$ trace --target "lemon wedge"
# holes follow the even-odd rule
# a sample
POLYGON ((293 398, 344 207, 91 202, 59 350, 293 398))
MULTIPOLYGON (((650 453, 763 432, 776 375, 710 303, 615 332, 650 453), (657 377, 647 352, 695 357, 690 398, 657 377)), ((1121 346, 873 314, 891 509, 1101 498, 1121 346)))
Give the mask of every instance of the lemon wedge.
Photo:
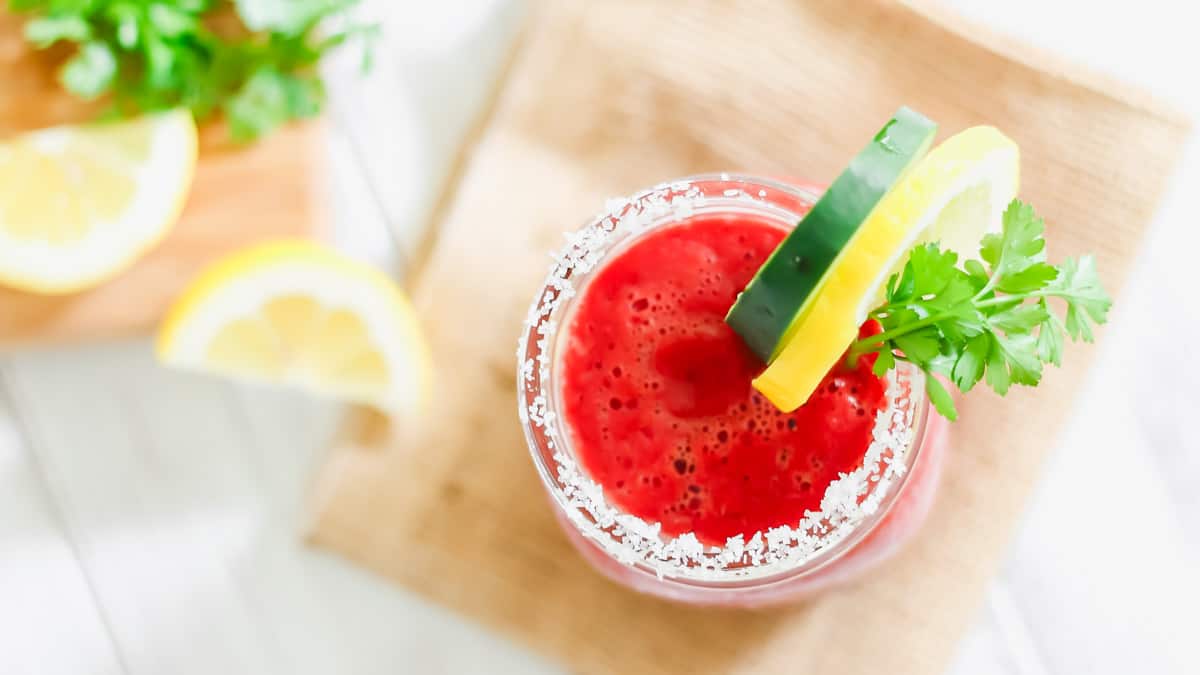
POLYGON ((419 409, 431 382, 431 360, 411 304, 394 282, 377 269, 309 241, 285 240, 251 246, 214 263, 196 279, 171 308, 158 334, 157 349, 160 360, 172 366, 299 388, 317 394, 368 404, 386 413, 410 413, 419 409))
POLYGON ((81 290, 115 276, 163 238, 177 220, 189 192, 197 157, 197 129, 190 113, 182 109, 115 123, 47 128, 0 141, 0 283, 31 292, 54 294, 81 290))
POLYGON ((982 235, 1000 230, 1004 208, 1016 196, 1019 179, 1019 152, 1015 143, 993 127, 981 126, 962 131, 933 149, 885 196, 830 267, 809 306, 768 368, 753 382, 753 386, 783 411, 791 411, 804 403, 854 339, 860 325, 881 298, 885 281, 903 265, 909 251, 917 244, 934 240, 966 257, 976 257, 982 235))

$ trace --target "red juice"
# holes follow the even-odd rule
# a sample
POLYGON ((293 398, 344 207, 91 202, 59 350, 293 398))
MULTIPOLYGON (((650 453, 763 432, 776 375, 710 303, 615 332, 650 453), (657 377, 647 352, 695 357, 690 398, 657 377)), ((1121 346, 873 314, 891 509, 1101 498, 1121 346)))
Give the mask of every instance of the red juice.
POLYGON ((649 522, 658 522, 669 537, 692 531, 705 544, 721 545, 727 538, 799 523, 806 511, 818 510, 829 483, 862 464, 878 411, 886 405, 885 386, 864 360, 856 367, 835 366, 810 401, 792 413, 782 413, 751 388, 751 381, 764 367, 723 320, 728 308, 787 232, 776 224, 748 214, 703 216, 653 231, 614 257, 592 278, 569 321, 567 347, 561 363, 563 412, 578 460, 616 506, 649 522))

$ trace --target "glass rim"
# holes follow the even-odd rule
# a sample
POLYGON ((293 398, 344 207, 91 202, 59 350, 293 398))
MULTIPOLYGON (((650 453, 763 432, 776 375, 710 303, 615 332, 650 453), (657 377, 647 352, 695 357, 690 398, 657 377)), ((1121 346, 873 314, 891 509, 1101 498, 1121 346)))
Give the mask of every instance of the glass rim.
POLYGON ((887 406, 878 413, 862 467, 833 481, 826 490, 819 511, 808 511, 800 523, 733 537, 720 546, 704 545, 691 531, 671 538, 660 534, 660 525, 623 512, 605 499, 603 487, 590 478, 574 457, 569 430, 559 427, 560 391, 554 375, 559 344, 576 298, 594 274, 611 255, 649 231, 678 223, 700 214, 748 212, 775 217, 790 228, 802 216, 784 203, 786 199, 812 205, 820 195, 773 179, 734 173, 715 173, 690 176, 662 183, 623 199, 609 200, 605 211, 566 236, 567 243, 554 258, 548 276, 532 302, 517 348, 518 411, 534 465, 555 506, 580 535, 613 559, 665 582, 712 588, 739 588, 763 586, 816 572, 854 548, 882 521, 905 486, 908 471, 918 456, 927 429, 928 403, 924 395, 923 372, 904 364, 888 374, 887 406))

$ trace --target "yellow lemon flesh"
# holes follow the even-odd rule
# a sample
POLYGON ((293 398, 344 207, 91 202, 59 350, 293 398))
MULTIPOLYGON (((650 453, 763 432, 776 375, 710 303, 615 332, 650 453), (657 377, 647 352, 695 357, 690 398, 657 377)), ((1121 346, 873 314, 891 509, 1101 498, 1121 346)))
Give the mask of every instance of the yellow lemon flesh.
POLYGON ((197 132, 191 113, 182 109, 115 123, 47 128, 0 141, 0 283, 31 292, 52 294, 73 292, 101 283, 122 271, 163 238, 178 219, 191 185, 197 157, 197 132))
POLYGON ((173 305, 159 333, 157 348, 160 359, 173 366, 294 387, 315 393, 367 404, 386 412, 411 413, 419 408, 431 383, 430 357, 411 304, 395 283, 377 269, 307 240, 285 240, 256 245, 219 260, 202 273, 173 305))

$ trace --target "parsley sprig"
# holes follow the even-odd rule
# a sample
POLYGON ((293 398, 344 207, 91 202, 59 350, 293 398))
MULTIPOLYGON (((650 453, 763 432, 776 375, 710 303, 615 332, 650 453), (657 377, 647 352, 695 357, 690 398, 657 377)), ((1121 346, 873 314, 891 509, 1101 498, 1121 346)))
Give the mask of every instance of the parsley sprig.
POLYGON ((886 287, 886 302, 869 315, 880 322, 883 332, 854 342, 847 355, 852 360, 869 353, 879 354, 873 370, 880 376, 901 360, 911 362, 927 372, 926 387, 930 399, 940 414, 953 421, 957 414, 950 394, 935 375, 942 375, 964 393, 970 391, 981 379, 1002 396, 1015 384, 1033 386, 1040 381, 1044 364, 1061 365, 1064 336, 1089 343, 1093 338, 1093 324, 1104 324, 1112 302, 1100 283, 1093 257, 1069 258, 1057 267, 1045 261, 1044 222, 1029 205, 1014 199, 1004 211, 1002 232, 984 237, 978 260, 966 260, 960 267, 956 252, 941 249, 936 243, 915 247, 900 274, 891 276, 886 287), (1062 316, 1052 308, 1051 300, 1066 307, 1062 316))
POLYGON ((323 106, 326 92, 315 66, 325 54, 355 36, 373 34, 373 27, 354 26, 322 34, 316 28, 325 19, 344 12, 360 0, 163 0, 8 0, 9 8, 32 16, 25 26, 25 39, 40 49, 65 41, 78 47, 59 72, 60 83, 71 93, 88 100, 111 94, 113 114, 122 115, 183 106, 192 110, 199 120, 220 112, 227 118, 233 138, 242 141, 254 140, 289 121, 316 115, 323 106))

